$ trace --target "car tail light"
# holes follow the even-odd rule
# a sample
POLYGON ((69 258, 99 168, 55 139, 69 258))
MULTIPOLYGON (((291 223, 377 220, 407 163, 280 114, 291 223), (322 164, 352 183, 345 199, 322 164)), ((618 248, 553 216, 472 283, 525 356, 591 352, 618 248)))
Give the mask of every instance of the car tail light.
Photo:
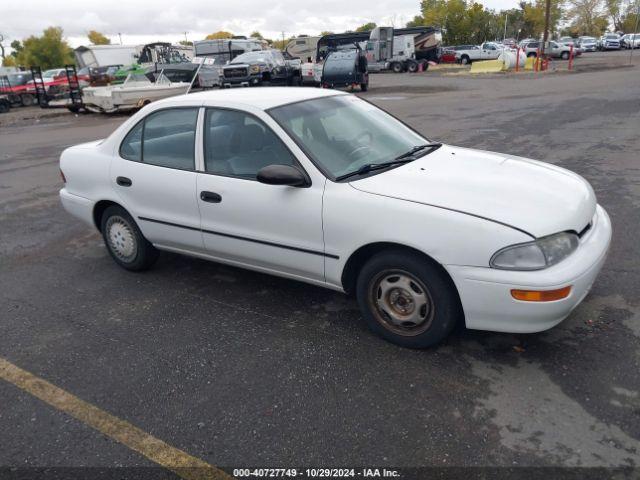
POLYGON ((550 290, 524 290, 512 289, 511 294, 516 300, 534 302, 546 302, 560 300, 565 298, 570 294, 572 287, 568 286, 560 289, 550 290))
POLYGON ((66 184, 66 178, 62 170, 60 168, 60 172, 61 178, 63 183, 66 184))

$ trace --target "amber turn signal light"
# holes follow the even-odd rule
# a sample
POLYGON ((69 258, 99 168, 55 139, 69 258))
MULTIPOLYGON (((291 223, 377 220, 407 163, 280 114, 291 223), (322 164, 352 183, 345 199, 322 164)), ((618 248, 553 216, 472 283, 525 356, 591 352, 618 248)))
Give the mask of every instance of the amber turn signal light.
POLYGON ((519 301, 542 302, 546 302, 560 300, 565 298, 571 293, 571 285, 560 289, 543 291, 533 290, 524 290, 512 289, 511 292, 512 297, 519 301))

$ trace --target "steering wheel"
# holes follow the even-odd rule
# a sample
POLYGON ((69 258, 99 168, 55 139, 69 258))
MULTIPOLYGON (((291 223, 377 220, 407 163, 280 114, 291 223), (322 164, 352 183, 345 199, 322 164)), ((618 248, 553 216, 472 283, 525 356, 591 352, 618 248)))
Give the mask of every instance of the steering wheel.
POLYGON ((363 153, 367 152, 371 149, 371 145, 373 138, 373 136, 370 132, 366 131, 358 135, 355 140, 357 145, 347 155, 348 158, 355 157, 357 159, 361 157, 363 153), (368 141, 365 145, 363 141, 364 137, 368 137, 368 141))

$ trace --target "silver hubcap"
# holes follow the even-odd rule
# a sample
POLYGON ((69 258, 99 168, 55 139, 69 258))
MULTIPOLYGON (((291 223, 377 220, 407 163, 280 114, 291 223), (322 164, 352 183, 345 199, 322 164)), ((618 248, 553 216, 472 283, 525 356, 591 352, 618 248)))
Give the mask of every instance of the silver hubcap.
POLYGON ((433 302, 427 288, 415 277, 407 272, 401 271, 386 271, 378 275, 372 282, 371 294, 373 306, 379 320, 384 326, 395 333, 403 335, 417 335, 427 330, 432 322, 434 311, 433 302))
POLYGON ((107 223, 107 236, 109 245, 112 251, 117 257, 123 261, 128 262, 134 259, 137 251, 137 246, 135 237, 129 223, 121 217, 117 216, 111 216, 107 223))

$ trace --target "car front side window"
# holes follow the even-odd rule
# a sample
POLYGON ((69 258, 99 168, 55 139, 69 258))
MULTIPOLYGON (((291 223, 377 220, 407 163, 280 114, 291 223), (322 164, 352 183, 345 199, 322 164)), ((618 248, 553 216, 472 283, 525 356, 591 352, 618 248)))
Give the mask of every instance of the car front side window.
POLYGON ((275 164, 296 166, 297 162, 294 156, 272 130, 261 121, 252 115, 240 111, 221 109, 207 109, 205 114, 204 135, 205 171, 209 173, 240 178, 255 180, 258 171, 264 167, 275 164))

